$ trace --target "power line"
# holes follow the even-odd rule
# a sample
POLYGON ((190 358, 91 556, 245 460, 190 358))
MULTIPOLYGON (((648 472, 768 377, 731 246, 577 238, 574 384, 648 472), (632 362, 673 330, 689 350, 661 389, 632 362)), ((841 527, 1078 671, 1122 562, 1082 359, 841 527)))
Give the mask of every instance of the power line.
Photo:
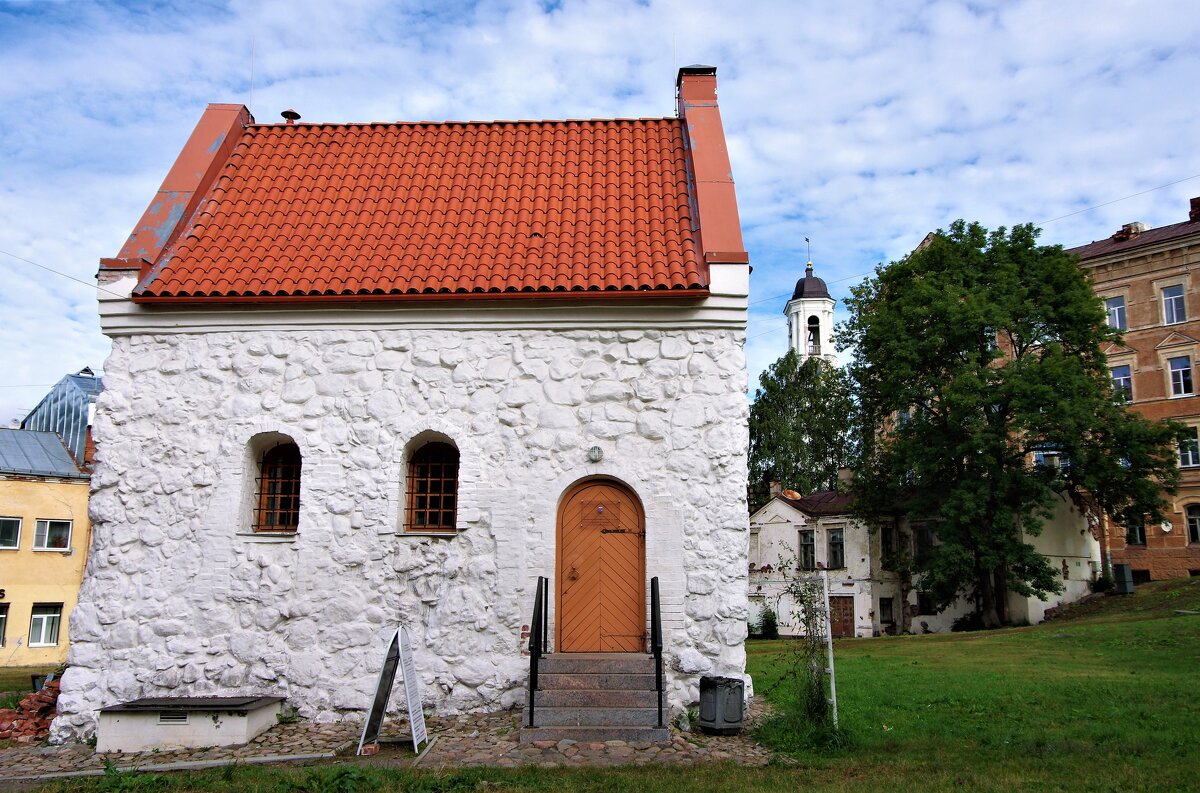
POLYGON ((121 299, 127 299, 129 295, 124 295, 117 293, 93 283, 88 282, 46 266, 31 260, 0 249, 0 254, 6 255, 52 273, 68 279, 85 286, 102 291, 121 299))
POLYGON ((0 388, 37 388, 50 387, 55 384, 18 384, 16 385, 0 385, 0 388))

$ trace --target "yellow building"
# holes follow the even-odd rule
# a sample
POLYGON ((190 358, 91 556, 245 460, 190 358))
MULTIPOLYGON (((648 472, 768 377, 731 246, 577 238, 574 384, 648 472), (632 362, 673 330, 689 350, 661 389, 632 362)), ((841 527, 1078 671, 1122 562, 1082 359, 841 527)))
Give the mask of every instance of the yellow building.
POLYGON ((57 433, 0 428, 0 667, 29 666, 51 668, 66 661, 69 615, 76 602, 90 542, 90 525, 88 517, 89 476, 76 465, 57 433))

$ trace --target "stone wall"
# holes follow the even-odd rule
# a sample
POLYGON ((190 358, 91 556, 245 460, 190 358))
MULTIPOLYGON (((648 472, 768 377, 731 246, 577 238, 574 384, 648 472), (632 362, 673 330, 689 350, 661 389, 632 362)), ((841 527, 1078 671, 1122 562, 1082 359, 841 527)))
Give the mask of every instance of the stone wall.
POLYGON ((52 738, 59 741, 91 732, 98 707, 143 696, 262 693, 284 694, 303 716, 325 721, 362 713, 374 687, 386 639, 400 622, 410 626, 425 703, 443 713, 513 706, 522 700, 528 665, 520 650, 521 628, 529 622, 536 576, 554 577, 556 506, 566 487, 589 476, 611 476, 630 486, 647 512, 647 575, 661 577, 673 708, 696 701, 697 674, 742 674, 747 610, 746 373, 741 330, 639 331, 259 330, 116 337, 94 426, 98 449, 91 504, 94 539, 78 607, 72 617, 70 658, 52 738), (403 534, 404 463, 414 441, 431 434, 451 440, 460 450, 458 534, 447 539, 403 534), (253 441, 271 432, 294 439, 303 455, 300 525, 294 537, 264 537, 250 532, 254 482, 253 441), (592 445, 605 453, 599 464, 585 458, 592 445))

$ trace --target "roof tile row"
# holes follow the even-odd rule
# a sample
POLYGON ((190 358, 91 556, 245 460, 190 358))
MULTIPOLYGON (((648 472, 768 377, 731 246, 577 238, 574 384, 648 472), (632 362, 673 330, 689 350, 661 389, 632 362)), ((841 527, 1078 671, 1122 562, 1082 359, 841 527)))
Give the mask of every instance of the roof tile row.
POLYGON ((166 298, 273 295, 318 295, 689 290, 706 286, 697 252, 682 127, 677 119, 565 122, 337 125, 250 125, 185 233, 167 250, 138 290, 138 297, 166 298))

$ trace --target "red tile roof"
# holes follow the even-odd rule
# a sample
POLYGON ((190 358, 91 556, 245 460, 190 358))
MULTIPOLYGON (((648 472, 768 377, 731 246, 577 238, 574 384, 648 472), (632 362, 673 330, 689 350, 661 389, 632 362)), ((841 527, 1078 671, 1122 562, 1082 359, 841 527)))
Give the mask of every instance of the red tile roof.
POLYGON ((303 298, 449 296, 578 296, 647 292, 679 296, 704 294, 708 277, 699 252, 682 120, 668 119, 363 124, 249 124, 240 134, 189 224, 153 258, 135 295, 135 300, 303 298))

